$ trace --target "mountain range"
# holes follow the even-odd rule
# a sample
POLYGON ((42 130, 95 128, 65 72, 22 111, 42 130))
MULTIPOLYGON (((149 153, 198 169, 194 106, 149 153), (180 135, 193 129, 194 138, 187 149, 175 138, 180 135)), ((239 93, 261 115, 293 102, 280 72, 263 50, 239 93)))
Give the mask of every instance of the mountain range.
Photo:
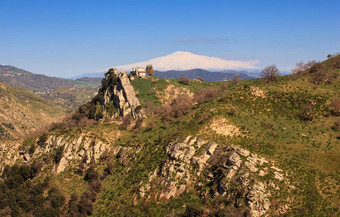
MULTIPOLYGON (((244 74, 248 74, 252 77, 257 77, 255 73, 250 73, 255 71, 261 68, 255 65, 260 61, 243 61, 227 60, 215 57, 211 57, 200 55, 195 54, 190 52, 182 51, 178 51, 166 56, 159 57, 145 61, 124 65, 114 66, 111 68, 116 68, 119 70, 130 72, 133 67, 141 67, 145 68, 149 64, 153 65, 154 70, 158 71, 157 76, 168 78, 174 78, 183 76, 192 77, 194 76, 187 73, 191 72, 200 73, 200 76, 204 79, 206 78, 211 81, 224 80, 233 76, 236 73, 244 74), (222 75, 232 73, 233 75, 222 75), (176 75, 176 77, 171 77, 172 75, 176 75), (215 74, 211 73, 215 71, 215 74), (256 76, 252 76, 252 74, 256 76)), ((108 69, 102 69, 94 73, 90 73, 84 74, 74 77, 74 79, 85 77, 104 77, 104 73, 108 71, 108 69)), ((246 75, 242 77, 247 78, 246 75)))

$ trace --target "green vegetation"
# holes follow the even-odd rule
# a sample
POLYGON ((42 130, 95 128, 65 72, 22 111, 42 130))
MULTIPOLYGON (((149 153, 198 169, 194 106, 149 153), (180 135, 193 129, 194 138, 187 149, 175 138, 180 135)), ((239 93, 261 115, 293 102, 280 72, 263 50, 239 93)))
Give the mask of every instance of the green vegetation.
MULTIPOLYGON (((137 78, 131 82, 139 96, 142 106, 146 110, 148 117, 134 121, 128 115, 120 122, 107 124, 101 122, 101 113, 112 114, 116 111, 112 103, 102 106, 99 102, 103 99, 99 95, 79 109, 79 113, 70 118, 78 124, 52 130, 48 135, 53 134, 77 138, 82 135, 101 141, 105 141, 113 150, 104 152, 97 163, 86 155, 58 175, 50 175, 49 171, 41 172, 28 166, 7 168, 4 172, 4 180, 1 184, 1 198, 16 198, 19 194, 18 189, 26 194, 32 194, 27 186, 31 187, 43 183, 44 178, 50 176, 54 183, 43 188, 44 194, 38 194, 44 205, 40 212, 47 212, 47 208, 56 213, 51 215, 77 216, 78 215, 109 216, 113 214, 119 216, 200 216, 209 209, 209 216, 220 216, 239 214, 248 215, 242 193, 237 193, 237 186, 232 183, 228 188, 228 195, 232 195, 235 200, 224 197, 218 197, 213 200, 208 197, 204 199, 201 193, 207 190, 208 181, 202 180, 206 186, 190 186, 182 196, 164 200, 157 199, 164 185, 157 183, 141 197, 141 186, 147 188, 149 178, 169 157, 164 153, 165 146, 175 139, 182 139, 188 135, 193 135, 219 144, 223 147, 231 145, 242 147, 276 162, 287 174, 289 178, 277 186, 280 190, 271 189, 272 198, 271 215, 280 207, 277 201, 285 201, 290 205, 286 215, 291 216, 330 216, 338 214, 340 201, 340 166, 338 160, 340 153, 339 115, 340 107, 340 79, 338 75, 340 71, 336 61, 331 58, 315 69, 311 66, 293 75, 276 77, 268 83, 261 79, 243 81, 205 82, 197 79, 182 83, 181 79, 137 78), (220 135, 209 129, 211 120, 225 118, 241 130, 242 136, 233 137, 220 135), (180 95, 163 105, 158 94, 164 92, 170 84, 178 88, 186 88, 193 93, 192 97, 180 95), (80 121, 85 117, 92 117, 96 124, 80 126, 80 121), (287 185, 295 186, 293 192, 287 194, 287 185), (53 188, 55 183, 63 187, 59 190, 53 188)), ((35 215, 37 211, 28 201, 27 209, 19 200, 8 207, 0 204, 0 212, 9 212, 19 214, 27 213, 35 215)), ((25 140, 23 146, 32 153, 38 146, 44 146, 47 141, 47 133, 38 137, 25 140)), ((50 151, 52 164, 58 164, 63 154, 63 146, 50 151)), ((110 82, 115 82, 114 76, 110 82)))

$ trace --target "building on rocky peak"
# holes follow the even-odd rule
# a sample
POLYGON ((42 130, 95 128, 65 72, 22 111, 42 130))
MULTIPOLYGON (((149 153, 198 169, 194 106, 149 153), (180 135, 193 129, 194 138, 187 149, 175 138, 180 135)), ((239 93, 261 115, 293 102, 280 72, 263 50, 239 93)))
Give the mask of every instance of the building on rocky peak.
POLYGON ((142 67, 134 67, 130 73, 131 73, 131 75, 135 76, 144 77, 146 76, 146 72, 144 68, 142 67))

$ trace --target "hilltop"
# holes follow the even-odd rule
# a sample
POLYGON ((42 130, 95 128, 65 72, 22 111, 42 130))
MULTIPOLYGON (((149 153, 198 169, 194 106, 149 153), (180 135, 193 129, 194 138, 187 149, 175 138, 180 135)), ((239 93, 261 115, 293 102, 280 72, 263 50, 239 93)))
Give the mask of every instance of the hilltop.
POLYGON ((62 108, 54 104, 31 92, 0 82, 0 140, 13 138, 17 138, 22 137, 35 130, 48 125, 59 120, 65 115, 62 108))
POLYGON ((131 77, 126 73, 111 69, 105 75, 97 95, 89 102, 81 106, 71 117, 56 125, 47 133, 10 143, 1 143, 0 168, 3 172, 0 193, 3 199, 0 203, 0 212, 17 216, 21 214, 63 216, 213 216, 277 216, 281 215, 296 216, 327 216, 338 215, 340 203, 340 169, 338 161, 340 154, 340 87, 338 56, 324 62, 304 65, 293 75, 281 76, 269 83, 261 79, 246 80, 238 82, 208 82, 197 79, 191 80, 131 77))

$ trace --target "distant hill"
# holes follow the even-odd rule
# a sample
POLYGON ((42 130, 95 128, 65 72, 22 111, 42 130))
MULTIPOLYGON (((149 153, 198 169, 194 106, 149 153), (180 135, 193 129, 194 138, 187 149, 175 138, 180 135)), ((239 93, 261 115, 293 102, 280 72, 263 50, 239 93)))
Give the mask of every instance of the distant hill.
POLYGON ((73 111, 73 110, 92 98, 97 91, 101 79, 87 79, 85 78, 77 80, 66 79, 54 77, 50 77, 45 75, 35 74, 19 68, 13 66, 7 65, 0 65, 0 81, 2 81, 13 86, 21 88, 38 94, 44 98, 49 100, 61 106, 68 111, 73 111))
POLYGON ((256 77, 252 77, 246 74, 247 72, 243 71, 245 72, 232 71, 232 70, 225 72, 212 72, 200 69, 191 69, 193 70, 179 71, 173 70, 161 72, 159 71, 155 71, 155 75, 156 77, 165 78, 174 78, 187 77, 191 79, 193 79, 197 77, 201 77, 202 78, 206 81, 216 81, 229 80, 234 76, 237 74, 240 74, 240 78, 243 80, 248 80, 253 79, 256 77))
POLYGON ((42 127, 59 120, 66 114, 61 107, 54 105, 54 104, 31 92, 0 82, 0 140, 4 139, 13 138, 17 138, 26 135, 34 130, 42 127))
POLYGON ((63 87, 72 87, 75 85, 75 81, 72 80, 53 77, 50 77, 45 75, 35 74, 19 68, 13 66, 7 65, 0 65, 0 80, 11 85, 19 87, 29 91, 39 92, 52 90, 62 86, 63 87))
MULTIPOLYGON (((155 71, 155 75, 156 77, 165 78, 172 78, 187 77, 192 79, 198 77, 200 77, 207 81, 213 81, 230 80, 235 74, 239 73, 242 80, 247 80, 256 78, 260 77, 255 73, 249 75, 250 73, 246 71, 241 71, 229 70, 221 72, 214 72, 201 69, 192 69, 190 70, 186 70, 182 71, 178 70, 160 71, 155 71)), ((72 79, 83 80, 90 80, 96 78, 102 78, 104 77, 104 73, 101 72, 97 73, 89 73, 77 76, 72 79)))
POLYGON ((102 78, 97 78, 87 77, 84 77, 76 79, 78 81, 93 82, 100 83, 102 80, 102 78))

